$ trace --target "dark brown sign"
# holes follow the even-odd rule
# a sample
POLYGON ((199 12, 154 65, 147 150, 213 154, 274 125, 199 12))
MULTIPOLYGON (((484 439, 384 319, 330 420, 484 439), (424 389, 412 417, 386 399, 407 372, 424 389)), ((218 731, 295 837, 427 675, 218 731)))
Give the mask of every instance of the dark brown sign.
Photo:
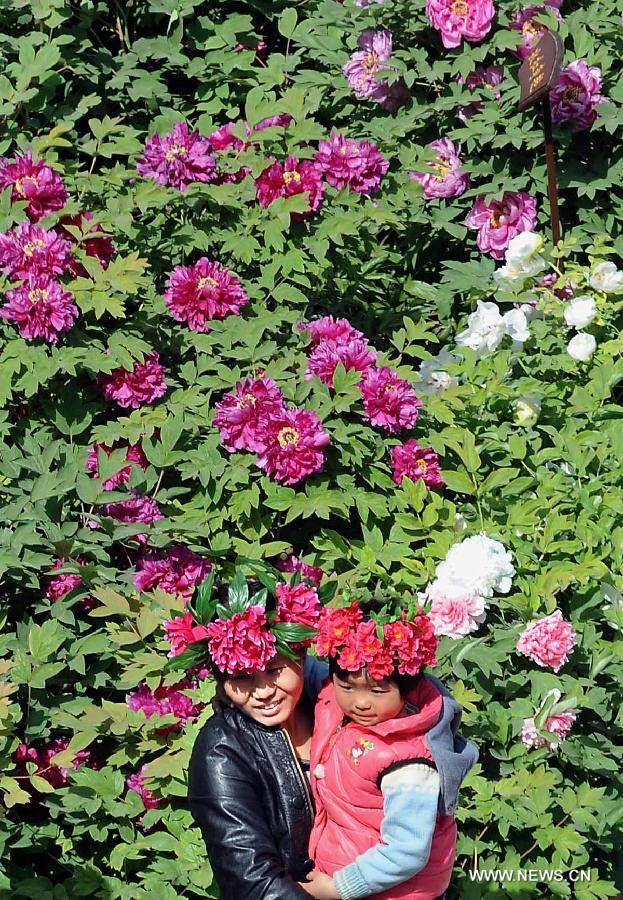
POLYGON ((557 33, 546 30, 536 46, 523 62, 519 70, 520 91, 519 110, 522 111, 541 100, 554 86, 558 80, 564 50, 562 40, 557 33))

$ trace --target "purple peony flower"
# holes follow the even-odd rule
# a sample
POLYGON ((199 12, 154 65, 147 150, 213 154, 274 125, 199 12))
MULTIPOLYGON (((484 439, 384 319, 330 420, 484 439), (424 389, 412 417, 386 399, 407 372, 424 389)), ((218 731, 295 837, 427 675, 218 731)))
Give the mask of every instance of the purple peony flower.
POLYGON ((11 202, 27 201, 26 213, 31 222, 37 222, 47 214, 62 209, 68 198, 68 193, 60 176, 42 160, 33 162, 31 150, 27 150, 23 156, 17 155, 11 160, 0 157, 0 192, 11 186, 11 202))
POLYGON ((159 363, 159 353, 153 349, 141 362, 136 361, 131 372, 120 366, 109 373, 99 373, 96 377, 96 385, 105 399, 115 401, 120 407, 136 409, 146 403, 151 403, 165 394, 167 389, 164 367, 159 363))
POLYGON ((26 279, 29 275, 44 276, 52 276, 62 274, 67 267, 71 245, 53 230, 46 230, 23 220, 16 229, 0 234, 0 269, 12 279, 26 279))
POLYGON ((561 73, 558 82, 550 94, 550 100, 553 122, 558 124, 571 121, 575 132, 590 128, 599 115, 596 106, 608 100, 600 94, 601 86, 601 69, 596 66, 589 67, 583 60, 576 60, 568 65, 561 73))
POLYGON ((424 163, 425 171, 413 171, 410 176, 422 183, 424 195, 427 199, 436 198, 447 198, 459 196, 469 187, 470 180, 468 175, 462 170, 462 162, 458 155, 457 149, 451 140, 447 138, 442 138, 429 144, 429 148, 437 152, 438 160, 424 163))
POLYGON ((202 257, 192 266, 177 266, 171 273, 164 296, 166 304, 174 319, 187 324, 191 329, 201 332, 209 331, 208 322, 215 319, 223 319, 230 314, 239 314, 240 310, 248 301, 247 294, 238 278, 219 262, 210 260, 206 257, 202 257))
POLYGON ((368 29, 361 34, 358 40, 358 44, 361 49, 353 53, 348 61, 343 67, 343 71, 358 98, 370 97, 381 103, 388 98, 388 84, 387 79, 377 79, 376 74, 391 68, 386 64, 390 57, 392 50, 392 35, 390 31, 368 29))
POLYGON ((143 156, 137 162, 137 172, 144 177, 154 179, 158 184, 174 187, 183 192, 191 183, 215 181, 216 175, 216 165, 209 138, 201 137, 197 131, 189 132, 188 126, 180 121, 173 126, 173 131, 162 136, 155 134, 146 142, 143 156))
POLYGON ((494 259, 503 259, 510 240, 521 232, 534 230, 537 221, 536 210, 536 199, 523 192, 505 192, 501 200, 492 200, 487 203, 484 196, 479 196, 466 219, 466 226, 478 230, 477 243, 482 252, 490 254, 494 259))
POLYGON ((19 286, 6 292, 7 302, 0 310, 0 317, 15 323, 21 336, 28 340, 42 338, 51 343, 57 343, 59 335, 70 329, 78 315, 78 309, 73 301, 73 296, 62 285, 48 277, 31 276, 19 286))
POLYGON ((527 5, 517 12, 509 26, 521 33, 521 41, 514 50, 520 58, 524 59, 532 50, 546 29, 546 27, 535 20, 536 15, 550 9, 557 17, 561 18, 559 11, 562 0, 546 0, 545 3, 527 5))
MULTIPOLYGON (((501 92, 495 88, 502 82, 504 77, 502 67, 498 66, 490 66, 488 67, 478 67, 473 71, 464 79, 459 75, 456 77, 458 82, 464 84, 468 90, 473 91, 480 87, 485 88, 491 91, 496 99, 501 98, 501 92)), ((465 121, 483 108, 484 101, 480 100, 474 100, 459 109, 458 116, 461 121, 465 121)))

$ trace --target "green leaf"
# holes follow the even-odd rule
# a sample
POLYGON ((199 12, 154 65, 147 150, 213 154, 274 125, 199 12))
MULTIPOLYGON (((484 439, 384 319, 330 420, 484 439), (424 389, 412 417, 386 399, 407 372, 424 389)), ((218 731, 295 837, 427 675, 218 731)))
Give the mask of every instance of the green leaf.
POLYGON ((280 34, 287 38, 292 38, 295 31, 298 18, 296 9, 292 7, 287 7, 282 13, 278 21, 278 29, 280 34))

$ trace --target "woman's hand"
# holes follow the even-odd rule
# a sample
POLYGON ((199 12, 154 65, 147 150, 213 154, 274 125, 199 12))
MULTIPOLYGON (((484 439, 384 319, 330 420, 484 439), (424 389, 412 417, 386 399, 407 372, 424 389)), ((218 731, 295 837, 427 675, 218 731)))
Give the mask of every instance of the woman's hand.
POLYGON ((335 885, 331 877, 315 869, 307 876, 307 882, 298 883, 304 890, 317 900, 339 900, 339 896, 336 890, 335 885))

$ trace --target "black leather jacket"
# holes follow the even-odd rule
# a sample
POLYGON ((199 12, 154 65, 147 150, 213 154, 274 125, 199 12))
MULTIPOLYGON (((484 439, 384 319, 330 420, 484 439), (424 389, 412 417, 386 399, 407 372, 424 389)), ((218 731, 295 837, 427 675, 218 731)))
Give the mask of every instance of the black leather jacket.
POLYGON ((202 832, 214 874, 224 900, 309 900, 309 895, 297 885, 314 866, 306 853, 313 817, 313 804, 308 784, 294 753, 289 737, 283 729, 266 727, 235 709, 225 709, 222 713, 209 719, 200 732, 193 747, 189 771, 189 799, 190 809, 202 832))

